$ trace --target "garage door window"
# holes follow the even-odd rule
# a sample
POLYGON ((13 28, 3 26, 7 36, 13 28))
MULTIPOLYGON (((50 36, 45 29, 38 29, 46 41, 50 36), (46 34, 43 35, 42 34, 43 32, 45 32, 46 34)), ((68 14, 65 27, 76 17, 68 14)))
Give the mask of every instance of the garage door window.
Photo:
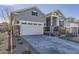
POLYGON ((34 25, 37 25, 35 22, 34 25))
POLYGON ((26 24, 26 22, 22 22, 22 24, 26 24))
POLYGON ((42 24, 37 24, 40 25, 42 24))
POLYGON ((42 24, 41 23, 37 23, 27 22, 21 22, 21 24, 30 25, 34 25, 41 26, 42 24))
POLYGON ((32 23, 27 23, 30 25, 32 25, 32 23))

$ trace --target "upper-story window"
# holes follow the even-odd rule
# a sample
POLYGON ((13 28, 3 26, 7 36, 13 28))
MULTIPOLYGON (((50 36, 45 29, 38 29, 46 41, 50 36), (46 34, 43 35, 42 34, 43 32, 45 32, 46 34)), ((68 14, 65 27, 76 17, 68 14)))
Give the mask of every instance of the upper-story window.
POLYGON ((37 11, 32 11, 32 16, 38 16, 38 15, 37 11))

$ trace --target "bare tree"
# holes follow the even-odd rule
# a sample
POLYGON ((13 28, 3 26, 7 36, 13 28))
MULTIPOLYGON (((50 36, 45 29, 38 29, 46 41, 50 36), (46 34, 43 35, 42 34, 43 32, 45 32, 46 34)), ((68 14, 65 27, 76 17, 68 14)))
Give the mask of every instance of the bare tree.
POLYGON ((11 6, 4 6, 0 8, 1 11, 1 15, 3 22, 6 21, 4 22, 8 21, 9 23, 9 25, 5 27, 7 30, 11 29, 10 24, 11 17, 10 19, 11 15, 11 11, 13 11, 13 7, 11 6))
POLYGON ((10 14, 13 9, 12 7, 6 6, 4 7, 2 7, 1 10, 1 16, 3 19, 1 20, 5 21, 6 19, 9 20, 10 18, 10 14))

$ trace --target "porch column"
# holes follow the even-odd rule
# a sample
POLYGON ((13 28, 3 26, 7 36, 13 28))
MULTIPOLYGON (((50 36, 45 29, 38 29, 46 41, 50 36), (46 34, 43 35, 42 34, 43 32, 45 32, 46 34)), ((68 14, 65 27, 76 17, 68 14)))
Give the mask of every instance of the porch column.
POLYGON ((53 26, 52 21, 52 17, 51 15, 50 22, 50 34, 48 35, 51 35, 52 31, 52 24, 53 26))
POLYGON ((52 22, 52 15, 51 18, 51 27, 53 25, 52 22))
POLYGON ((59 15, 57 18, 57 23, 56 21, 58 27, 59 25, 59 15))

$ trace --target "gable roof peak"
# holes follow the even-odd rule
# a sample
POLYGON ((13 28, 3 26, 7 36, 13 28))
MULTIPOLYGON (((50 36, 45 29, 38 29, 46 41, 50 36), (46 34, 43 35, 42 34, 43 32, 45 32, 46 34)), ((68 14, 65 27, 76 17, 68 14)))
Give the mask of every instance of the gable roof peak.
POLYGON ((35 6, 33 6, 29 8, 26 8, 18 10, 11 12, 12 13, 20 13, 26 11, 33 9, 35 9, 39 11, 44 15, 45 15, 40 9, 35 6))

